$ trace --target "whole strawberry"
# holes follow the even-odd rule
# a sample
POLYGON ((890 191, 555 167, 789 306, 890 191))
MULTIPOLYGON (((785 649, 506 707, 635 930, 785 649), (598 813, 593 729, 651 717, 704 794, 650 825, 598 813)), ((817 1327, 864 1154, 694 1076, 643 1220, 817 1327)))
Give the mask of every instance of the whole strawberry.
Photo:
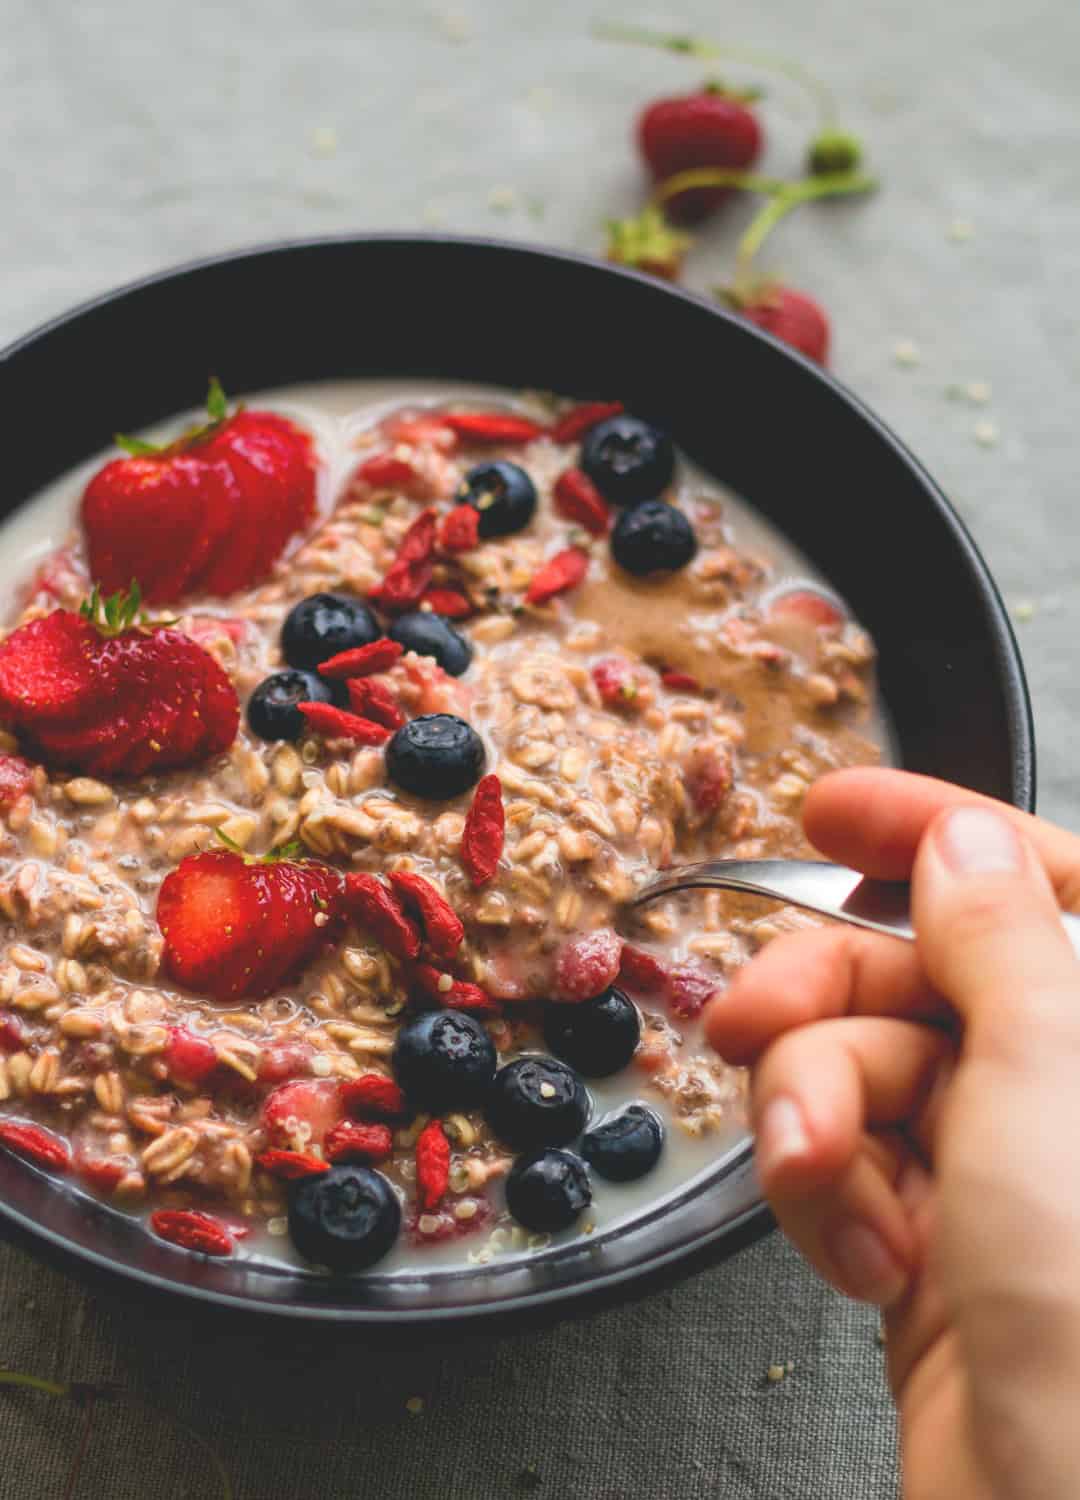
POLYGON ((823 365, 827 362, 829 342, 829 325, 825 312, 814 299, 803 293, 776 282, 765 282, 747 295, 728 298, 740 315, 780 339, 790 344, 812 360, 823 365))
POLYGON ((61 609, 16 628, 0 646, 0 717, 41 760, 99 776, 139 776, 149 772, 196 764, 226 749, 236 737, 240 713, 235 690, 215 658, 179 631, 140 624, 140 595, 136 584, 129 594, 102 599, 96 589, 79 613, 61 609))
POLYGON ((222 596, 248 587, 265 576, 292 534, 308 524, 315 507, 315 463, 310 437, 292 423, 274 413, 237 409, 230 417, 223 390, 212 380, 207 406, 209 421, 161 448, 133 439, 117 438, 130 456, 107 463, 89 482, 81 502, 91 573, 107 591, 121 589, 138 574, 147 600, 159 604, 193 593, 222 596))
POLYGON ((225 848, 186 857, 163 881, 158 897, 157 921, 165 940, 162 967, 175 982, 194 992, 221 1001, 264 996, 297 977, 316 956, 339 937, 345 921, 344 877, 331 867, 311 861, 269 857, 257 860, 225 848))
MULTIPOLYGON (((658 183, 694 168, 744 169, 752 165, 762 150, 763 138, 760 122, 748 106, 752 96, 729 93, 717 85, 707 85, 695 93, 655 101, 638 117, 637 132, 638 147, 654 180, 658 183)), ((687 224, 702 221, 733 191, 725 186, 685 190, 665 202, 665 213, 675 222, 687 224)))

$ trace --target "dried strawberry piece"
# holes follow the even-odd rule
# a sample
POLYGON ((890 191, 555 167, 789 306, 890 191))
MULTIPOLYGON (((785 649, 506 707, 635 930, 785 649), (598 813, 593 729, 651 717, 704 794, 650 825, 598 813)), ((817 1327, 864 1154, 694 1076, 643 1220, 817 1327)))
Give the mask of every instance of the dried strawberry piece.
POLYGON ((420 601, 420 608, 429 608, 432 612, 453 620, 466 619, 474 613, 472 602, 459 591, 442 588, 431 588, 426 591, 420 601))
POLYGON ((693 693, 698 693, 702 691, 700 683, 697 678, 688 673, 676 670, 666 670, 661 673, 661 681, 664 687, 672 691, 683 691, 693 693))
POLYGON ((232 1254, 234 1247, 233 1238, 226 1226, 217 1218, 197 1210, 166 1210, 156 1210, 150 1217, 150 1227, 157 1236, 179 1247, 213 1256, 227 1256, 232 1254))
POLYGON ((496 774, 487 774, 477 784, 464 827, 461 844, 461 860, 473 885, 479 887, 491 880, 497 871, 505 840, 505 818, 501 782, 496 774))
POLYGON ((553 493, 555 508, 565 517, 581 525, 594 535, 601 536, 606 534, 610 525, 611 513, 607 503, 591 479, 580 469, 572 468, 563 472, 555 482, 553 493))
POLYGON ((415 1147, 417 1197, 420 1207, 426 1212, 437 1207, 447 1191, 449 1180, 450 1146, 440 1121, 434 1119, 421 1132, 415 1147))
POLYGON ((391 566, 380 584, 368 594, 369 599, 379 604, 388 612, 399 612, 415 608, 430 583, 437 528, 436 512, 430 508, 423 511, 412 523, 403 537, 391 566))
POLYGON ((452 554, 462 553, 475 549, 479 542, 479 511, 471 505, 465 504, 454 507, 443 519, 438 530, 438 546, 441 551, 452 554))
POLYGON ((384 726, 392 731, 402 727, 406 721, 405 717, 389 689, 382 683, 372 678, 350 678, 347 685, 351 708, 367 720, 384 726))
POLYGON ((341 1087, 341 1100, 347 1113, 354 1116, 368 1115, 391 1120, 403 1117, 408 1111, 404 1093, 394 1079, 375 1073, 368 1073, 354 1079, 346 1080, 341 1087))
POLYGON ((638 995, 662 994, 668 977, 666 969, 649 952, 625 943, 620 957, 619 980, 628 990, 638 995))
POLYGON ((527 443, 543 435, 544 429, 536 423, 523 417, 501 412, 473 412, 469 413, 445 413, 442 417, 443 424, 466 443, 474 445, 527 443))
POLYGON ((550 436, 556 443, 569 443, 577 440, 592 427, 600 422, 621 414, 625 408, 620 401, 582 403, 566 411, 550 429, 550 436))
POLYGON ((417 963, 413 968, 412 975, 416 987, 426 996, 447 1008, 467 1011, 477 1014, 501 1015, 501 1005, 477 984, 459 979, 440 971, 431 965, 417 963))
POLYGON ((341 652, 320 664, 318 668, 320 675, 334 679, 348 679, 364 677, 386 671, 394 665, 405 651, 401 644, 387 637, 382 637, 366 645, 341 652))
POLYGON ((528 587, 525 597, 527 603, 540 604, 561 593, 580 584, 588 571, 589 559, 588 554, 578 548, 568 548, 556 554, 545 563, 534 576, 528 587))
POLYGON ((605 706, 625 708, 634 704, 638 696, 639 688, 637 672, 631 663, 624 658, 610 657, 595 663, 590 672, 605 706))
MULTIPOLYGON (((275 1148, 271 1148, 258 1155, 256 1159, 258 1165, 270 1174, 283 1180, 290 1181, 326 1172, 329 1168, 328 1162, 311 1153, 275 1148)), ((331 1135, 336 1127, 332 1127, 327 1137, 331 1135)))
POLYGON ((202 1082, 217 1068, 219 1060, 216 1049, 205 1039, 182 1027, 169 1027, 168 1032, 168 1041, 162 1056, 170 1077, 177 1081, 194 1085, 202 1082))
POLYGON ((429 881, 414 873, 393 871, 388 875, 393 888, 405 905, 416 912, 428 947, 436 958, 449 960, 454 957, 464 938, 464 925, 442 895, 429 881))
POLYGON ((701 970, 688 967, 681 967, 673 970, 667 977, 665 998, 672 1013, 682 1019, 692 1019, 700 1013, 709 999, 721 986, 721 980, 701 970))
POLYGON ((331 704, 315 702, 302 702, 297 705, 310 728, 328 738, 346 739, 358 744, 371 745, 382 745, 389 737, 390 731, 386 726, 341 709, 331 704))
POLYGON ((363 873, 351 873, 346 876, 346 903, 354 920, 369 931, 389 953, 397 957, 413 959, 419 954, 421 943, 420 931, 412 920, 407 916, 395 894, 374 875, 363 873))
POLYGON ((393 1137, 390 1128, 383 1124, 362 1124, 354 1120, 342 1120, 329 1131, 325 1139, 324 1148, 327 1159, 331 1162, 350 1161, 381 1162, 391 1155, 393 1147, 393 1137))
POLYGON ((612 929, 603 928, 567 941, 556 956, 553 1000, 575 1003, 595 997, 614 982, 619 973, 623 940, 612 929))
POLYGON ((38 1165, 53 1170, 67 1170, 71 1161, 71 1152, 67 1142, 52 1132, 36 1125, 6 1119, 0 1121, 0 1145, 21 1155, 38 1165))
POLYGON ((0 807, 10 807, 30 790, 33 781, 34 767, 20 756, 0 753, 0 807))

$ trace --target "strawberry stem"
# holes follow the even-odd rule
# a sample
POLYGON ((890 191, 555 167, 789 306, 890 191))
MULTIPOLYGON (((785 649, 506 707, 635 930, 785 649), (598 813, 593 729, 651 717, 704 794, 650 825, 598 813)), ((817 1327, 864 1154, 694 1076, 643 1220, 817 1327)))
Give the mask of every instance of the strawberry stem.
POLYGON ((832 125, 837 117, 835 103, 828 87, 802 65, 770 53, 748 48, 724 46, 690 36, 658 32, 649 28, 616 23, 602 24, 594 26, 593 35, 599 39, 648 46, 704 60, 721 58, 774 72, 787 77, 801 87, 812 97, 822 126, 832 125))
POLYGON ((873 191, 878 186, 875 178, 859 172, 844 172, 819 176, 788 183, 761 208, 744 233, 737 247, 735 286, 737 292, 745 289, 749 279, 751 264, 769 235, 778 224, 800 204, 829 197, 849 195, 873 191))

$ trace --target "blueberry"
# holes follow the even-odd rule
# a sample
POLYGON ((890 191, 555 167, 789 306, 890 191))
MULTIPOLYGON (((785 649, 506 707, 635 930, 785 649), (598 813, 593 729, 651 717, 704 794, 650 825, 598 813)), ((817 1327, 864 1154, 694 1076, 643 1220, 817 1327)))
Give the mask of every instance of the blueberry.
POLYGON ((432 1113, 471 1107, 484 1100, 495 1074, 496 1052, 489 1034, 477 1020, 462 1012, 439 1009, 422 1013, 406 1023, 399 1031, 393 1055, 393 1065, 399 1084, 417 1109, 432 1113))
POLYGON ((623 992, 612 986, 590 1000, 575 1004, 560 1003, 548 1005, 544 1020, 544 1037, 551 1050, 587 1077, 606 1077, 625 1067, 633 1055, 640 1039, 640 1019, 636 1006, 623 992))
POLYGON ((537 1055, 525 1055, 502 1067, 497 1073, 485 1106, 486 1117, 492 1129, 506 1143, 515 1148, 564 1145, 580 1135, 589 1118, 591 1103, 587 1090, 578 1075, 563 1062, 537 1055))
POLYGON ((288 1230, 294 1246, 305 1259, 341 1271, 360 1270, 373 1264, 390 1250, 398 1236, 401 1220, 399 1200, 386 1177, 367 1167, 340 1163, 321 1173, 294 1181, 290 1186, 288 1202, 288 1230))
POLYGON ((292 669, 278 672, 264 679, 253 691, 247 705, 247 719, 252 732, 262 739, 268 741, 299 739, 304 731, 306 722, 296 705, 301 702, 338 702, 339 695, 335 690, 336 686, 312 672, 292 669))
POLYGON ((536 509, 537 495, 531 477, 519 466, 508 461, 498 460, 475 466, 466 472, 456 494, 456 503, 472 505, 479 513, 479 535, 484 538, 503 536, 520 531, 528 525, 536 509))
POLYGON ((593 1200, 586 1167, 579 1157, 567 1151, 547 1148, 518 1158, 509 1172, 506 1182, 506 1200, 510 1213, 524 1227, 536 1232, 555 1232, 568 1227, 593 1200))
POLYGON ((657 497, 670 484, 674 474, 675 454, 671 438, 658 428, 630 416, 623 415, 613 417, 592 427, 582 443, 580 465, 610 503, 622 506, 657 497))
POLYGON ((296 668, 314 668, 339 652, 368 644, 383 634, 372 612, 359 600, 343 595, 321 593, 309 596, 298 603, 286 617, 281 634, 282 649, 287 662, 296 668))
POLYGON ((655 1166, 663 1149, 664 1133, 662 1122, 655 1113, 644 1105, 635 1103, 609 1115, 586 1133, 582 1141, 582 1154, 599 1175, 611 1181, 628 1182, 643 1176, 655 1166))
POLYGON ((697 541, 691 525, 681 510, 661 500, 648 500, 627 509, 618 518, 611 534, 611 552, 617 564, 631 574, 641 576, 661 571, 674 571, 688 564, 697 552, 697 541))
POLYGON ((433 658, 443 670, 453 676, 460 676, 467 670, 472 658, 472 644, 445 617, 431 611, 414 611, 400 615, 389 630, 390 638, 401 644, 405 650, 433 658))
POLYGON ((406 790, 433 800, 444 800, 458 795, 474 785, 483 774, 486 758, 483 742, 473 728, 463 720, 451 714, 431 714, 413 719, 395 733, 386 748, 386 766, 390 779, 406 790))

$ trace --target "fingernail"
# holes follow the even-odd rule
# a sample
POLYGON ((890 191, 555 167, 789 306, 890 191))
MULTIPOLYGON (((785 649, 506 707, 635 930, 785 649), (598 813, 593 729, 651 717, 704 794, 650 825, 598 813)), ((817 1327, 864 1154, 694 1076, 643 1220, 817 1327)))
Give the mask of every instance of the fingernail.
POLYGON ((846 1219, 839 1222, 824 1238, 826 1252, 830 1257, 842 1287, 850 1296, 882 1306, 889 1306, 901 1296, 907 1284, 906 1272, 876 1232, 864 1223, 853 1219, 846 1219))
POLYGON ((978 807, 960 807, 950 813, 938 830, 938 845, 945 862, 954 873, 962 875, 1015 872, 1022 868, 1023 852, 1019 839, 1007 820, 995 812, 978 807))
POLYGON ((786 1162, 806 1155, 811 1145, 801 1110, 794 1100, 785 1096, 778 1096, 767 1105, 758 1124, 755 1140, 755 1155, 760 1176, 765 1179, 786 1162))

